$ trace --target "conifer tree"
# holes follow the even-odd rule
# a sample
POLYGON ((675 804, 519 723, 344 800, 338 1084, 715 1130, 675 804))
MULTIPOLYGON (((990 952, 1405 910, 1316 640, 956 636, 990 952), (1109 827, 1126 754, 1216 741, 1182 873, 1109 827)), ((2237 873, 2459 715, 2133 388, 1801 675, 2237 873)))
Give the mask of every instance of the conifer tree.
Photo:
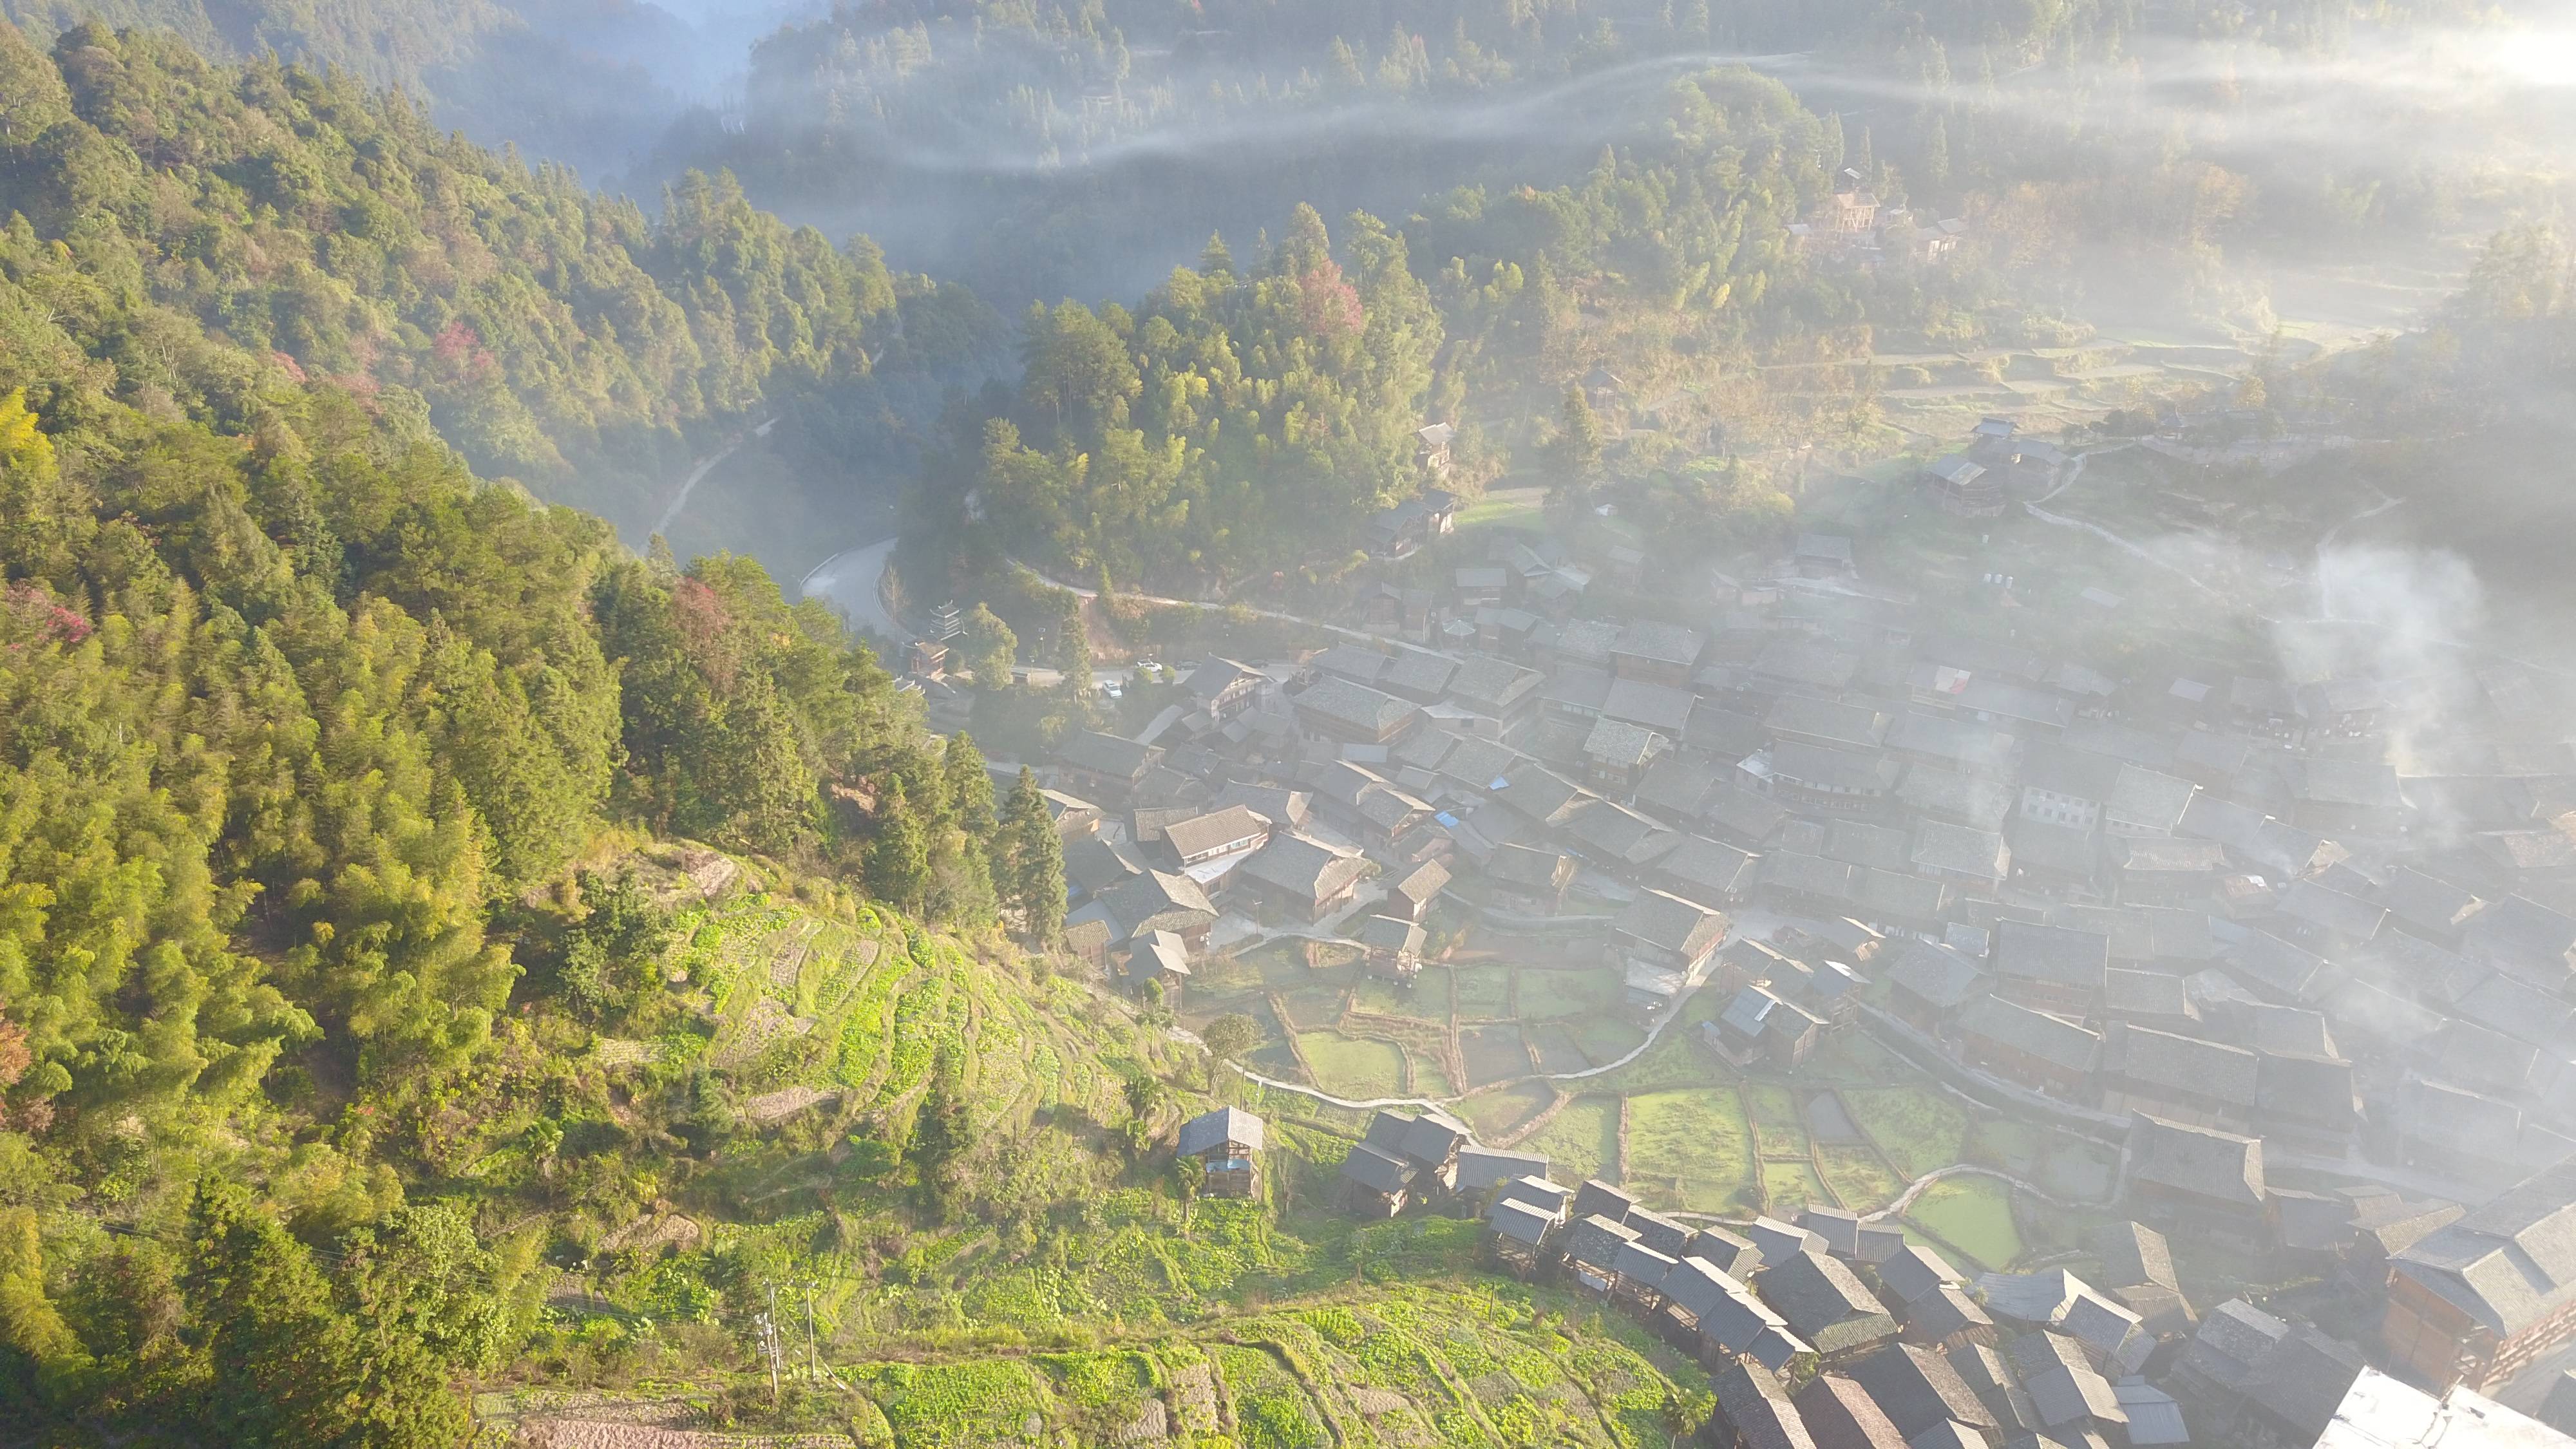
POLYGON ((1001 830, 1008 849, 1007 863, 1000 872, 1004 903, 1020 917, 1024 934, 1035 945, 1051 944, 1062 924, 1065 893, 1062 844, 1033 774, 1024 768, 1005 808, 1001 830))
POLYGON ((879 794, 875 823, 875 837, 864 858, 864 878, 871 895, 903 911, 919 910, 930 871, 930 848, 921 814, 909 803, 901 776, 890 776, 879 794))

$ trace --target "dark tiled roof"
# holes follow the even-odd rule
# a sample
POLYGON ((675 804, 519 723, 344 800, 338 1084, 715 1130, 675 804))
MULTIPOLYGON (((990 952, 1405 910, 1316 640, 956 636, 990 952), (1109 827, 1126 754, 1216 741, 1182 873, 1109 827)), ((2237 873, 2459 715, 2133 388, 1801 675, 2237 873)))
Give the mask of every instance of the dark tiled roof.
POLYGON ((1819 1374, 1796 1394, 1795 1403, 1819 1449, 1903 1449, 1907 1442, 1884 1412, 1859 1384, 1834 1373, 1819 1374))
POLYGON ((1893 1318, 1848 1267, 1835 1258, 1813 1254, 1798 1254, 1761 1274, 1756 1286, 1763 1298, 1782 1314, 1792 1329, 1815 1345, 1820 1352, 1831 1353, 1895 1332, 1893 1318))
POLYGON ((2102 1279, 2116 1285, 2157 1284, 2171 1289, 2178 1285, 2168 1243, 2162 1234, 2133 1220, 2105 1226, 2093 1237, 2091 1247, 2102 1263, 2102 1279))
POLYGON ((1596 1269, 1607 1270, 1614 1264, 1621 1249, 1637 1237, 1634 1231, 1604 1216, 1596 1214, 1577 1218, 1569 1228, 1564 1246, 1568 1257, 1573 1261, 1596 1269))
POLYGON ((1911 1344, 1897 1344, 1883 1349, 1852 1367, 1851 1374, 1896 1425, 1910 1437, 1949 1419, 1981 1429, 1992 1429, 1998 1422, 1948 1359, 1934 1350, 1911 1344))
POLYGON ((2175 1123, 2141 1112, 2133 1113, 2123 1163, 2132 1181, 2151 1184, 2254 1210, 2263 1207, 2265 1183, 2261 1141, 2211 1129, 2175 1123))
POLYGON ((1726 931, 1726 916, 1707 907, 1661 891, 1641 891, 1618 921, 1618 932, 1694 960, 1713 949, 1726 931))
POLYGON ((1097 731, 1085 730, 1067 739, 1058 748, 1056 757, 1064 763, 1095 773, 1117 778, 1138 779, 1164 756, 1161 749, 1097 731))
POLYGON ((2045 1426, 2052 1429, 2095 1422, 2125 1425, 2126 1418, 2107 1380, 2094 1370, 2077 1340, 2058 1334, 2039 1332, 2024 1335, 2010 1344, 2009 1355, 2045 1426))
POLYGON ((1730 1358, 1710 1374, 1718 1409, 1747 1449, 1819 1449, 1778 1379, 1760 1365, 1730 1358))
POLYGON ((1931 1292, 1903 1306, 1900 1313, 1908 1330, 1935 1341, 1946 1339, 1957 1333, 1993 1327, 1993 1319, 1957 1285, 1943 1284, 1931 1292))
POLYGON ((1300 710, 1344 728, 1361 731, 1374 736, 1391 732, 1397 725, 1417 712, 1415 704, 1336 676, 1320 680, 1295 697, 1293 703, 1300 710))
POLYGON ((1367 873, 1365 860, 1339 852, 1308 837, 1280 831, 1262 848, 1237 868, 1248 876, 1314 900, 1324 900, 1367 873))
POLYGON ((2075 1073, 2091 1072, 2098 1065, 2101 1037, 2076 1023, 1990 996, 1974 999, 1960 1012, 1959 1025, 1963 1031, 2075 1073))
POLYGON ((1241 1143, 1257 1150, 1265 1146, 1265 1123, 1257 1115, 1229 1106, 1216 1109, 1185 1122, 1179 1130, 1176 1145, 1179 1155, 1191 1156, 1230 1143, 1241 1143))
POLYGON ((1955 1007, 1985 990, 1989 979, 1979 965, 1959 951, 1909 938, 1899 943, 1893 964, 1874 968, 1892 984, 1943 1010, 1955 1007))
POLYGON ((1163 832, 1165 840, 1178 855, 1185 859, 1238 842, 1263 838, 1269 825, 1246 806, 1237 805, 1166 824, 1163 832))
POLYGON ((2007 919, 1999 923, 1993 957, 1997 971, 2003 976, 2021 978, 2089 991, 2101 988, 2108 965, 2109 937, 2094 933, 2007 919))
POLYGON ((2138 1085, 2208 1098, 2249 1111, 2256 1103, 2258 1058, 2252 1051, 2198 1038, 2135 1026, 2115 1026, 2106 1039, 2121 1076, 2138 1085))
POLYGON ((2343 1399, 2365 1364, 2355 1348, 2308 1325, 2297 1325, 2256 1368, 2247 1389, 2249 1397, 2269 1415, 2310 1442, 2324 1433, 2343 1399))
POLYGON ((1572 1210, 1575 1217, 1599 1215, 1614 1221, 1621 1221, 1638 1206, 1635 1197, 1597 1179, 1588 1179, 1576 1189, 1572 1210))
POLYGON ((2392 1255, 2392 1266, 2460 1307, 2479 1323, 2501 1335, 2512 1335, 2576 1302, 2576 1159, 2532 1175, 2493 1201, 2436 1230, 2392 1255))
POLYGON ((1901 1302, 1911 1302, 1932 1292, 1944 1284, 1964 1282, 1962 1275, 1933 1249, 1912 1245, 1875 1266, 1882 1285, 1901 1302))
POLYGON ((1375 1191, 1390 1194, 1408 1188, 1417 1170, 1410 1164, 1382 1149, 1364 1142, 1354 1146, 1341 1167, 1341 1175, 1375 1191))

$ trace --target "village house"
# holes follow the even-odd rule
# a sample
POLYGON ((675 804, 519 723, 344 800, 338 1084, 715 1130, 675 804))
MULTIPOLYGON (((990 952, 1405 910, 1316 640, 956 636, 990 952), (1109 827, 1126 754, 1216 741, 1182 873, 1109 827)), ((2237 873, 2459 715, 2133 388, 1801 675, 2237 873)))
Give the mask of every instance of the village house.
POLYGON ((1450 882, 1451 874, 1447 866, 1435 860, 1424 862, 1393 885, 1382 905, 1382 914, 1400 916, 1411 921, 1420 922, 1427 918, 1433 903, 1450 882))
POLYGON ((1494 908, 1522 916, 1547 917, 1557 914, 1577 868, 1572 858, 1557 851, 1509 842, 1496 847, 1485 863, 1486 896, 1494 908))
POLYGON ((1884 746, 1892 720, 1887 713, 1866 705, 1851 704, 1799 695, 1785 695, 1776 700, 1764 718, 1764 727, 1775 741, 1791 741, 1826 748, 1871 751, 1884 746))
POLYGON ((1857 1357, 1898 1336, 1894 1318, 1845 1263, 1826 1254, 1798 1254, 1760 1274, 1752 1285, 1763 1301, 1780 1313, 1791 1329, 1829 1363, 1857 1357))
POLYGON ((1500 1267, 1525 1279, 1534 1276, 1545 1261, 1546 1239, 1565 1221, 1572 1192, 1540 1176, 1525 1174, 1507 1179, 1496 1186, 1494 1198, 1486 1210, 1485 1221, 1493 1236, 1488 1242, 1500 1267))
POLYGON ((1098 731, 1084 730, 1068 738, 1056 751, 1055 762, 1061 784, 1090 799, 1122 805, 1133 802, 1148 773, 1163 760, 1164 750, 1098 731))
POLYGON ((2017 744, 2011 735, 1976 721, 1921 713, 1898 715, 1890 725, 1886 741, 1889 752, 1899 760, 1917 767, 1928 766, 2000 785, 2012 779, 2017 769, 2017 744))
POLYGON ((1701 1023, 1702 1040, 1731 1064, 1742 1068, 1763 1059, 1784 1070, 1794 1069, 1810 1056, 1826 1024, 1823 1019, 1760 985, 1745 985, 1736 992, 1716 1020, 1701 1023))
POLYGON ((2113 843, 2110 867, 2120 901, 2131 904, 2172 905, 2213 899, 2227 864, 2224 849, 2215 842, 2168 837, 2123 838, 2113 843))
POLYGON ((1180 992, 1192 976, 1187 947, 1178 935, 1166 930, 1152 930, 1139 935, 1131 942, 1123 964, 1126 982, 1134 990, 1142 992, 1149 986, 1159 986, 1167 1002, 1177 1005, 1180 992))
POLYGON ((1844 1370, 1870 1397, 1911 1444, 1945 1424, 1956 1423, 1984 1435, 1994 1434, 1999 1421, 1954 1365, 1951 1357, 1918 1344, 1890 1344, 1844 1370))
POLYGON ((1410 986, 1420 973, 1426 934, 1420 923, 1399 916, 1376 915, 1362 922, 1354 935, 1366 951, 1366 967, 1370 975, 1410 986))
POLYGON ((1634 620, 1623 627, 1610 647, 1610 661, 1618 678, 1672 686, 1685 686, 1691 682, 1696 664, 1706 645, 1704 635, 1686 626, 1654 620, 1634 620))
POLYGON ((2198 787, 2188 780, 2125 762, 2119 766, 2108 797, 2102 802, 2101 823, 2104 834, 2115 837, 2160 837, 2174 835, 2198 787))
POLYGON ((2010 878, 2011 852, 2001 833, 1927 819, 1916 822, 1906 863, 1918 874, 1984 894, 1991 894, 2010 878))
POLYGON ((1271 823, 1247 807, 1238 805, 1167 822, 1160 831, 1166 856, 1184 872, 1207 863, 1259 848, 1269 838, 1271 823))
POLYGON ((1320 678, 1292 700, 1301 727, 1316 735, 1340 742, 1382 746, 1394 744, 1421 719, 1419 706, 1337 675, 1320 678))
POLYGON ((1447 1196, 1455 1187, 1458 1154, 1470 1137, 1464 1125, 1435 1110, 1419 1116, 1389 1111, 1376 1112, 1362 1141, 1354 1145, 1339 1171, 1344 1208, 1366 1217, 1394 1217, 1410 1202, 1433 1201, 1447 1196))
POLYGON ((2249 1137, 2171 1121, 2133 1110, 2121 1160, 2120 1180, 2125 1200, 2146 1220, 2257 1247, 2268 1240, 2266 1191, 2261 1141, 2249 1137))
POLYGON ((1710 1371, 1717 1409, 1700 1437, 1715 1449, 1818 1449, 1785 1387, 1772 1371, 1759 1362, 1737 1358, 1723 1358, 1710 1371))
POLYGON ((2116 788, 2122 766, 2113 759, 2045 741, 2031 750, 2021 777, 2020 813, 2023 818, 2090 832, 2100 825, 2104 806, 2116 788))
POLYGON ((1757 880, 1760 857, 1731 845, 1688 834, 1655 866, 1662 885, 1681 898, 1712 905, 1731 906, 1741 904, 1757 880))
MULTIPOLYGON (((1458 498, 1445 490, 1427 487, 1419 495, 1372 515, 1365 529, 1372 557, 1394 562, 1411 556, 1430 540, 1453 532, 1458 498)), ((1418 454, 1427 469, 1433 466, 1427 460, 1436 456, 1442 463, 1434 472, 1445 471, 1450 435, 1442 435, 1435 446, 1429 435, 1448 425, 1433 424, 1417 433, 1418 454)))
POLYGON ((2006 1353, 2045 1429, 2054 1437, 2088 1434, 2121 1434, 2128 1421, 2109 1382, 2096 1370, 2077 1341, 2064 1334, 2042 1331, 2023 1335, 2012 1342, 2006 1353))
POLYGON ((1041 789, 1041 795, 1060 839, 1068 845, 1096 834, 1105 814, 1100 805, 1056 789, 1041 789))
POLYGON ((1926 464, 1921 477, 1926 491, 1940 508, 1957 516, 1975 518, 2001 516, 2006 504, 1999 474, 1964 454, 1952 453, 1926 464))
POLYGON ((1318 922, 1349 905, 1372 868, 1366 860, 1303 835, 1275 831, 1264 846, 1233 872, 1235 887, 1265 919, 1295 922, 1318 922))
POLYGON ((2081 1020, 2097 1013, 2109 966, 2109 938, 2101 934, 2007 918, 1997 924, 1992 959, 1999 993, 2023 1005, 2052 1011, 2081 1020))
POLYGON ((1196 710, 1213 725, 1221 726, 1249 710, 1272 685, 1268 677, 1248 664, 1225 658, 1209 658, 1194 668, 1183 682, 1196 710))
POLYGON ((1844 750, 1786 741, 1747 760, 1747 769, 1760 787, 1785 804, 1822 813, 1872 813, 1880 810, 1896 783, 1901 767, 1885 753, 1844 750))
POLYGON ((1559 1242, 1560 1259, 1577 1286, 1607 1296, 1614 1286, 1619 1255, 1638 1238, 1638 1231, 1602 1213, 1586 1214, 1576 1211, 1559 1242))
POLYGON ((1495 721, 1507 729, 1526 718, 1536 706, 1546 676, 1490 654, 1473 654, 1464 659, 1453 674, 1445 697, 1453 704, 1495 721))
POLYGON ((1644 889, 1613 924, 1605 950, 1605 963, 1624 972, 1630 1007, 1652 1013, 1668 1009, 1704 979, 1710 961, 1725 937, 1728 922, 1721 912, 1662 891, 1644 889))
POLYGON ((1202 1196, 1237 1198, 1258 1196, 1258 1159, 1265 1146, 1266 1128, 1262 1118, 1230 1106, 1215 1109, 1185 1122, 1178 1131, 1177 1155, 1199 1159, 1205 1166, 1205 1176, 1199 1190, 1202 1196))
POLYGON ((1891 1224, 1866 1221, 1856 1214, 1843 1209, 1811 1205, 1799 1213, 1794 1223, 1820 1236, 1829 1254, 1860 1264, 1876 1266, 1902 1253, 1908 1248, 1904 1229, 1891 1224))
POLYGON ((1160 930, 1178 936, 1192 954, 1203 950, 1218 913, 1201 887, 1186 875, 1150 870, 1128 877, 1098 894, 1092 902, 1067 917, 1068 925, 1095 917, 1109 924, 1112 942, 1127 941, 1160 930))
POLYGON ((2422 1384, 2482 1389, 2505 1381, 2576 1336, 2576 1158, 2528 1177, 2500 1197, 2388 1255, 2388 1301, 2381 1325, 2381 1345, 2398 1367, 2422 1384))
POLYGON ((1907 1442, 1861 1386, 1840 1375, 1826 1372, 1808 1381, 1792 1399, 1818 1449, 1903 1449, 1907 1442))
POLYGON ((1669 750, 1672 743, 1666 736, 1632 723, 1604 716, 1594 721, 1581 746, 1586 780, 1595 788, 1616 796, 1625 796, 1633 790, 1652 763, 1669 750))
POLYGON ((1937 1037, 1969 1001, 1986 993, 1991 980, 1979 962, 1949 945, 1907 940, 1899 943, 1887 965, 1877 968, 1889 983, 1889 1007, 1897 1017, 1919 1030, 1937 1037))
POLYGON ((2239 1131, 2250 1129, 2256 1106, 2258 1057, 2248 1049, 2140 1026, 2113 1023, 2105 1033, 2102 1108, 2112 1112, 2145 1111, 2169 1120, 2239 1131))
POLYGON ((2076 1022, 1993 996, 1973 998, 1958 1014, 1956 1024, 1963 1057, 2006 1078, 2071 1101, 2090 1101, 2102 1043, 2099 1035, 2076 1022))

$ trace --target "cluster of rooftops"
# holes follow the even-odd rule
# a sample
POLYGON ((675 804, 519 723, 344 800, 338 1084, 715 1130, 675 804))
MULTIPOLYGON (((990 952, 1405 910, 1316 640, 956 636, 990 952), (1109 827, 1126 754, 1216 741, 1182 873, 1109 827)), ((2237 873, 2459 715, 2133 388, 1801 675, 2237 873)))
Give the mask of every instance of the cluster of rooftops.
MULTIPOLYGON (((1621 1306, 1711 1369, 1719 1405, 1709 1438, 1718 1444, 1830 1449, 2040 1449, 2201 1444, 2531 1446, 2569 1441, 2464 1387, 2432 1396, 2368 1369, 2356 1347, 2233 1298, 2199 1319, 2185 1300, 2165 1238, 2136 1221, 2107 1225, 2089 1246, 2107 1291, 2064 1269, 1968 1276, 1891 1224, 1814 1207, 1790 1221, 1684 1224, 1597 1180, 1570 1191, 1537 1175, 1502 1181, 1490 1194, 1484 1220, 1500 1267, 1564 1282, 1621 1306)), ((2576 1379, 2556 1413, 2576 1423, 2576 1379)))
MULTIPOLYGON (((2470 1184, 2496 1184, 2576 1152, 2576 828, 2576 759, 2563 735, 2571 701, 2553 678, 2491 659, 2421 678, 2299 676, 2230 662, 2127 677, 1995 639, 1926 629, 1915 610, 1861 588, 1850 539, 1803 535, 1779 571, 1697 626, 1660 618, 1589 619, 1533 585, 1574 567, 1523 541, 1501 563, 1458 568, 1457 608, 1422 621, 1420 648, 1386 637, 1270 664, 1209 660, 1186 681, 1194 705, 1156 745, 1081 735, 1065 747, 1066 786, 1145 812, 1200 813, 1159 827, 1184 856, 1202 836, 1249 839, 1220 818, 1228 801, 1267 819, 1266 849, 1245 853, 1246 912, 1320 919, 1357 901, 1365 878, 1405 879, 1430 862, 1492 922, 1569 913, 1605 917, 1604 954, 1650 1013, 1705 979, 1728 912, 1747 908, 1869 932, 1887 954, 1844 964, 1885 980, 1916 1028, 1970 1065, 2117 1117, 2133 1106, 2167 1119, 2416 1165, 2470 1184)), ((1164 901, 1102 907, 1121 942, 1164 901)), ((1744 980, 1806 1012, 1814 1006, 1757 974, 1744 980)))

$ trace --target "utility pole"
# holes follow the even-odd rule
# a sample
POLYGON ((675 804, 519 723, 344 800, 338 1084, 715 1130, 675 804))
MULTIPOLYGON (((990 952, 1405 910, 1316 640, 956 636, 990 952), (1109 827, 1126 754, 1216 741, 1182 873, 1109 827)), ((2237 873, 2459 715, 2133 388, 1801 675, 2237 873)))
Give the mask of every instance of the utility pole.
POLYGON ((768 1289, 768 1309, 758 1316, 757 1323, 762 1349, 769 1363, 774 1413, 780 1405, 780 1372, 782 1348, 775 1316, 776 1287, 774 1283, 768 1289))
POLYGON ((804 1297, 805 1315, 808 1343, 808 1379, 812 1382, 819 1382, 821 1377, 818 1364, 818 1352, 816 1342, 813 1297, 814 1282, 810 1278, 804 1282, 804 1297))

